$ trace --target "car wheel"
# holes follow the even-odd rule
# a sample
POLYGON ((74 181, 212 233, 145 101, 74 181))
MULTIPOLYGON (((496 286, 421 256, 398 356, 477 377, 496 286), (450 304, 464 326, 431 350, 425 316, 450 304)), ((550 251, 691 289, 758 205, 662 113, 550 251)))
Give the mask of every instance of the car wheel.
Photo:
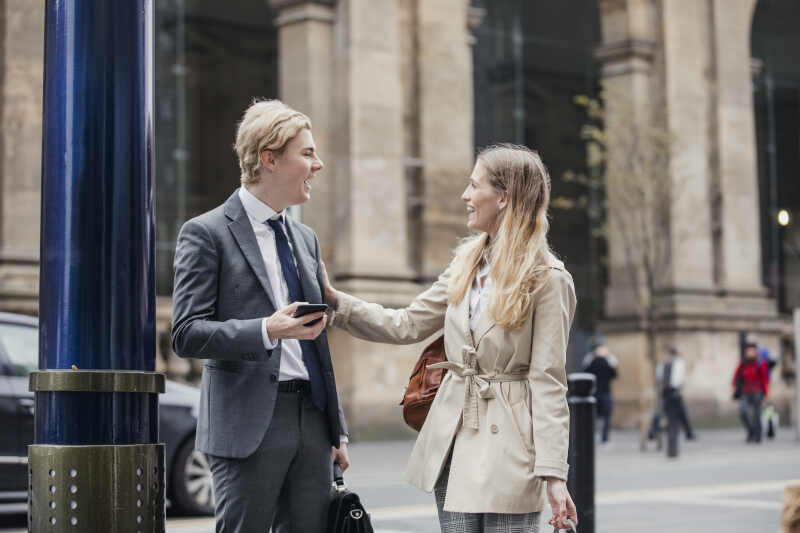
POLYGON ((214 511, 214 498, 212 488, 212 478, 209 464, 205 454, 194 449, 194 439, 190 438, 182 446, 178 452, 172 469, 171 490, 173 502, 178 511, 188 514, 212 515, 214 511))

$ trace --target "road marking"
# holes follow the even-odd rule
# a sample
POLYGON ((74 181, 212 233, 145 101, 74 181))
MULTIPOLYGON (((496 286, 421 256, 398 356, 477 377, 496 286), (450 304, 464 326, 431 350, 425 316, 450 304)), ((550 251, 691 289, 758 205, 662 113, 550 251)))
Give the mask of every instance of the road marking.
MULTIPOLYGON (((725 496, 781 491, 789 484, 800 484, 798 479, 730 484, 693 486, 664 489, 653 489, 630 491, 608 491, 596 493, 595 505, 615 505, 639 502, 659 502, 691 505, 731 507, 774 510, 782 508, 782 503, 776 502, 716 498, 716 496, 725 496)), ((382 507, 368 510, 373 520, 388 520, 410 518, 436 517, 438 513, 435 504, 419 504, 417 505, 382 507)))
POLYGON ((654 501, 698 499, 717 496, 782 491, 787 485, 800 484, 800 480, 795 479, 771 481, 713 485, 691 486, 665 489, 649 489, 629 491, 615 491, 598 493, 595 500, 596 504, 604 504, 608 505, 647 501, 654 501))
POLYGON ((432 504, 417 504, 419 505, 396 506, 368 509, 368 511, 372 520, 387 520, 407 518, 437 517, 438 513, 436 505, 432 504))
MULTIPOLYGON (((788 479, 771 481, 744 483, 690 486, 664 489, 653 489, 622 491, 608 491, 596 493, 595 505, 615 505, 639 502, 655 502, 697 506, 714 506, 775 511, 782 509, 782 503, 778 501, 726 498, 717 497, 781 491, 788 485, 800 484, 800 479, 788 479)), ((386 521, 398 519, 437 517, 437 507, 433 504, 381 507, 368 510, 373 521, 386 521)), ((213 530, 214 518, 197 518, 193 519, 169 519, 167 525, 168 533, 196 533, 199 527, 207 526, 209 531, 213 530)), ((403 530, 376 529, 376 533, 411 533, 403 530)), ((6 533, 25 533, 25 530, 13 530, 6 533)))
MULTIPOLYGON (((167 524, 167 533, 196 533, 200 530, 197 528, 204 526, 208 526, 208 532, 211 533, 214 528, 214 524, 213 519, 205 519, 201 520, 185 520, 175 521, 169 520, 167 524)), ((374 533, 414 533, 413 531, 407 530, 385 529, 376 529, 374 533)), ((20 531, 20 533, 25 533, 24 531, 20 531)))
POLYGON ((745 508, 761 510, 783 510, 783 504, 779 502, 756 500, 733 499, 703 498, 698 500, 686 499, 665 500, 660 503, 673 503, 683 505, 708 506, 712 507, 716 506, 738 508, 745 508))

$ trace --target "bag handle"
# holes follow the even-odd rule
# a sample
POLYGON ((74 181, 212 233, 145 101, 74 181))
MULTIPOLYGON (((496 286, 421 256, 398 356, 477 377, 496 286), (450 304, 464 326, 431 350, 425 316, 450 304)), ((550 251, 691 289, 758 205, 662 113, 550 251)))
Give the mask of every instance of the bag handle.
POLYGON ((341 492, 345 491, 347 487, 343 478, 343 472, 340 465, 334 462, 333 465, 333 480, 332 484, 333 488, 336 492, 341 492))

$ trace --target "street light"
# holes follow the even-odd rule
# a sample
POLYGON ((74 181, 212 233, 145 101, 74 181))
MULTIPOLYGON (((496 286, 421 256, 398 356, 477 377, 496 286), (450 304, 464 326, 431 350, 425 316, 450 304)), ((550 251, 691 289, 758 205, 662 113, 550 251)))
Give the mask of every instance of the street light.
POLYGON ((790 221, 790 216, 789 212, 785 209, 780 209, 777 214, 777 221, 780 226, 785 227, 789 225, 790 221))

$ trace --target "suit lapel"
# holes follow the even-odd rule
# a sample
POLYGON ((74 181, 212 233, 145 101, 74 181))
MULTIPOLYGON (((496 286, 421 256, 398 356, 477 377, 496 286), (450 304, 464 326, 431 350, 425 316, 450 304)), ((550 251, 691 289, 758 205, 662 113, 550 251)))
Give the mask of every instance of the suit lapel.
POLYGON ((316 276, 316 261, 308 255, 306 243, 300 239, 300 233, 296 226, 296 222, 290 217, 286 216, 286 226, 289 237, 291 241, 297 266, 298 275, 305 299, 310 303, 322 303, 322 296, 316 276))
POLYGON ((225 214, 232 221, 227 225, 244 256, 263 288, 272 307, 277 310, 272 294, 272 288, 268 278, 265 265, 250 221, 238 196, 238 190, 225 202, 225 214))

